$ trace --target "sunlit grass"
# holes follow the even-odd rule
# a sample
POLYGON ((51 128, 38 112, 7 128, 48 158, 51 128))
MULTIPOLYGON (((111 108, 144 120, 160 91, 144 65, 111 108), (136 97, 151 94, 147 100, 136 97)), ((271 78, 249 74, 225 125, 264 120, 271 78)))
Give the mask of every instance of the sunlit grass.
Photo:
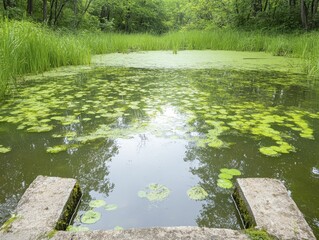
POLYGON ((60 66, 70 65, 89 64, 91 54, 101 54, 115 52, 146 51, 151 50, 171 50, 176 53, 181 50, 201 50, 205 49, 218 50, 257 51, 264 51, 279 56, 298 57, 304 59, 304 72, 310 75, 319 75, 319 33, 315 32, 311 33, 297 34, 280 34, 257 32, 247 32, 230 29, 217 29, 213 31, 185 31, 169 33, 159 36, 148 34, 131 34, 90 32, 76 33, 63 33, 55 32, 42 26, 28 22, 4 21, 0 22, 0 94, 2 97, 10 84, 14 83, 14 79, 18 76, 30 73, 39 73, 60 66))
POLYGON ((39 25, 27 22, 15 22, 4 21, 0 23, 0 95, 3 96, 9 84, 12 84, 17 76, 29 73, 36 73, 43 72, 52 68, 66 65, 89 64, 90 62, 90 51, 86 46, 82 46, 78 40, 73 36, 59 35, 39 25))

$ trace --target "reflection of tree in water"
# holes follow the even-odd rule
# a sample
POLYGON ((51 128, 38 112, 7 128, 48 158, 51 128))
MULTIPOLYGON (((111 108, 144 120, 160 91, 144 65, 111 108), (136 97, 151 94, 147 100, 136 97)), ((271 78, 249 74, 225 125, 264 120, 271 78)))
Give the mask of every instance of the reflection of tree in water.
POLYGON ((83 201, 90 201, 89 191, 95 191, 108 196, 109 192, 113 190, 114 184, 110 182, 108 177, 109 173, 108 165, 114 155, 118 154, 118 147, 114 140, 104 139, 69 153, 49 154, 45 153, 44 144, 48 144, 48 140, 46 137, 24 134, 23 133, 13 141, 13 147, 18 148, 14 145, 20 146, 20 152, 12 152, 13 155, 7 155, 1 156, 0 167, 0 225, 4 223, 10 216, 24 192, 34 179, 39 175, 75 178, 79 181, 83 194, 83 201), (33 156, 37 156, 35 161, 33 156), (14 168, 14 171, 9 170, 14 168))
MULTIPOLYGON (((225 167, 226 162, 222 151, 217 153, 216 150, 209 148, 200 148, 195 145, 190 143, 187 147, 187 151, 184 160, 189 162, 200 161, 195 166, 190 168, 190 172, 194 175, 197 175, 200 179, 199 185, 208 193, 207 200, 203 201, 202 208, 196 220, 199 227, 221 227, 240 228, 238 219, 236 213, 235 207, 232 201, 231 196, 232 190, 228 190, 222 189, 217 186, 217 182, 219 171, 219 169, 225 167)), ((234 167, 238 167, 235 161, 232 166, 234 167)))
MULTIPOLYGON (((102 194, 107 197, 114 188, 114 183, 111 183, 108 177, 109 173, 108 166, 111 160, 114 155, 118 154, 118 148, 114 140, 107 139, 103 141, 98 144, 91 147, 86 147, 80 152, 80 156, 81 160, 73 165, 72 174, 74 178, 78 179, 83 193, 84 193, 83 198, 84 201, 90 201, 89 191, 95 191, 102 194)), ((72 156, 72 162, 78 161, 77 156, 72 156)))

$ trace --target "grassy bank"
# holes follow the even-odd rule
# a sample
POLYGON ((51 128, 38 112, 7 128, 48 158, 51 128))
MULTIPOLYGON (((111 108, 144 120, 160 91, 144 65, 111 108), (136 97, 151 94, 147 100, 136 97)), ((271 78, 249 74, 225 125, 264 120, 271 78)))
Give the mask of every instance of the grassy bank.
POLYGON ((37 73, 45 71, 51 68, 68 65, 89 64, 91 54, 99 54, 115 52, 123 52, 143 50, 187 50, 199 49, 250 51, 263 51, 282 56, 299 57, 304 59, 304 71, 310 75, 319 75, 319 33, 293 34, 288 35, 274 34, 267 34, 259 32, 245 32, 234 30, 217 30, 209 32, 192 31, 188 32, 179 32, 171 33, 161 36, 156 36, 148 34, 138 34, 130 35, 110 33, 109 34, 97 33, 61 34, 50 30, 44 27, 27 22, 11 22, 5 21, 0 23, 0 95, 4 94, 9 84, 13 83, 17 76, 29 73, 37 73))
POLYGON ((11 22, 5 21, 0 23, 0 95, 3 96, 9 84, 14 83, 17 76, 29 73, 36 73, 43 72, 49 69, 56 67, 68 65, 87 64, 90 62, 90 52, 88 48, 81 46, 80 42, 73 36, 61 35, 53 33, 49 30, 43 27, 27 22, 11 22))

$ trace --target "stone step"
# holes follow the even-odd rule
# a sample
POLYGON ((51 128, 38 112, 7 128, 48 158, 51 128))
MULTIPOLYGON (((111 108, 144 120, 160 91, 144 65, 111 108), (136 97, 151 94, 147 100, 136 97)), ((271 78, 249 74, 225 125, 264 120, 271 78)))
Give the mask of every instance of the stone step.
POLYGON ((287 190, 280 180, 265 178, 238 178, 236 182, 236 188, 234 193, 234 197, 243 219, 247 228, 256 226, 257 228, 266 230, 271 235, 281 240, 292 239, 297 239, 299 240, 304 239, 311 240, 316 239, 312 231, 298 207, 289 195, 287 190))
POLYGON ((77 205, 81 196, 81 192, 75 179, 54 177, 38 176, 31 184, 21 198, 17 206, 15 216, 2 226, 0 235, 0 239, 28 240, 28 239, 32 240, 44 237, 55 229, 64 230, 68 224, 73 212, 77 205))
POLYGON ((241 231, 226 229, 203 228, 197 227, 164 227, 160 228, 131 229, 125 230, 101 231, 79 232, 75 233, 67 232, 58 232, 51 240, 118 240, 187 240, 249 240, 248 236, 241 231))

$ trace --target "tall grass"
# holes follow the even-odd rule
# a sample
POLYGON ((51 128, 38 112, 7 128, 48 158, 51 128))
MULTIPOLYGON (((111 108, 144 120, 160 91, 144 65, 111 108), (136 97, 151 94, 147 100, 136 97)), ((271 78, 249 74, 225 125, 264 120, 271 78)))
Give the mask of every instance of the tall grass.
POLYGON ((61 36, 45 28, 35 24, 27 22, 15 22, 4 21, 0 23, 0 95, 3 96, 9 84, 12 84, 17 76, 29 73, 37 73, 45 71, 52 68, 67 65, 86 64, 90 64, 90 52, 88 48, 81 45, 79 41, 75 38, 67 35, 61 36))
POLYGON ((172 50, 175 52, 181 50, 201 50, 206 49, 217 50, 262 51, 268 52, 274 55, 293 57, 298 57, 304 59, 304 70, 306 74, 319 76, 319 32, 299 34, 281 34, 257 32, 247 32, 230 29, 222 30, 218 29, 213 31, 197 31, 175 32, 159 36, 147 34, 134 34, 134 35, 114 33, 102 33, 90 32, 74 34, 69 33, 61 34, 50 30, 42 26, 27 22, 13 22, 5 21, 0 23, 0 94, 3 95, 9 83, 12 83, 17 76, 29 73, 37 73, 45 71, 51 68, 67 65, 89 64, 91 54, 99 54, 115 52, 124 52, 144 50, 172 50))

